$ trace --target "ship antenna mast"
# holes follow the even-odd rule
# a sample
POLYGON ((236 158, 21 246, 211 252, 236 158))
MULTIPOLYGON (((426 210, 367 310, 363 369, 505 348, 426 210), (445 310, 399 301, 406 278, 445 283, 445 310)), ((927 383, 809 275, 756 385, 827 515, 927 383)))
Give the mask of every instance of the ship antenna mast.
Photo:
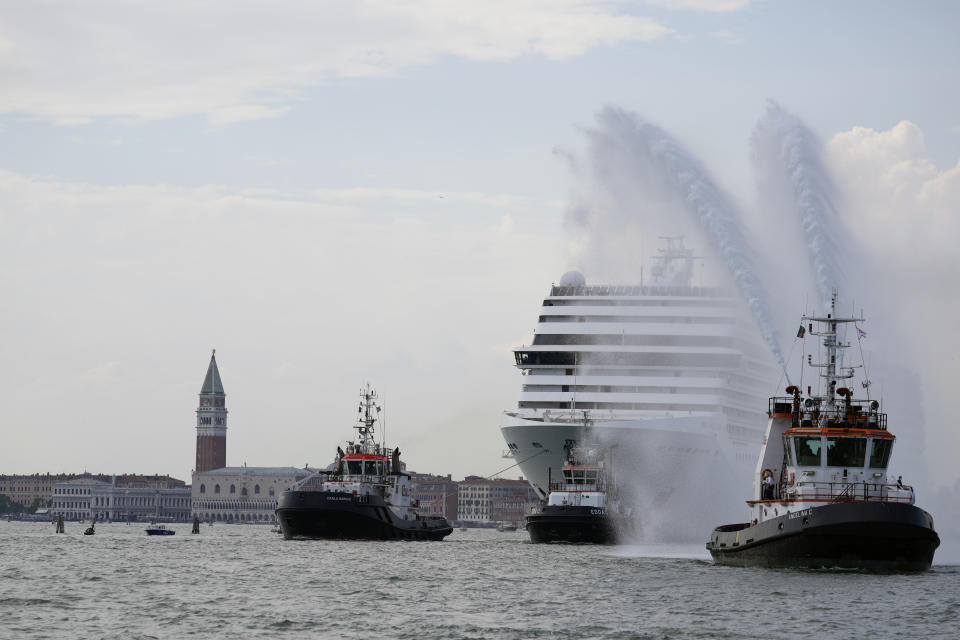
POLYGON ((826 393, 826 399, 829 406, 834 407, 836 402, 835 397, 839 381, 854 377, 854 370, 862 365, 841 365, 839 369, 846 369, 846 373, 838 372, 837 362, 838 354, 851 345, 840 340, 837 328, 840 324, 863 322, 864 317, 837 317, 836 312, 838 293, 834 290, 831 299, 831 310, 825 317, 803 316, 803 322, 814 321, 819 323, 823 328, 817 331, 811 331, 812 335, 823 337, 826 358, 824 363, 813 363, 812 354, 808 356, 808 366, 824 369, 820 376, 824 378, 827 386, 826 393))
POLYGON ((358 420, 358 424, 354 427, 358 430, 360 445, 363 452, 368 453, 374 453, 376 446, 374 435, 374 425, 377 418, 375 414, 379 414, 381 408, 376 403, 377 395, 375 391, 371 389, 369 383, 361 391, 361 404, 359 408, 362 417, 358 420))

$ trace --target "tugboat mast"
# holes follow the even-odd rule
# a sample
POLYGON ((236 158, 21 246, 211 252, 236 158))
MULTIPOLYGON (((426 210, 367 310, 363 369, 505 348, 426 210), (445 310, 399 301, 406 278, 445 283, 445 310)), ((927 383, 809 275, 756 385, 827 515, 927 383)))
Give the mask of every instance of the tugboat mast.
POLYGON ((380 406, 376 402, 377 396, 376 391, 370 388, 369 383, 360 391, 361 397, 361 403, 357 412, 363 414, 354 427, 358 432, 358 439, 360 448, 363 453, 377 453, 377 448, 374 437, 374 427, 377 417, 374 413, 379 414, 381 410, 380 406))
POLYGON ((808 366, 824 369, 820 374, 827 386, 825 399, 828 407, 832 409, 836 409, 836 394, 839 381, 854 377, 854 370, 862 365, 847 366, 841 364, 838 368, 837 359, 838 355, 842 355, 842 350, 851 346, 849 342, 841 342, 837 329, 838 324, 853 323, 866 321, 863 317, 837 317, 836 310, 838 294, 834 289, 831 300, 831 312, 824 317, 810 316, 802 316, 803 323, 809 322, 811 335, 822 337, 827 361, 820 363, 813 363, 812 354, 808 354, 808 366), (812 322, 825 323, 826 329, 814 331, 812 322), (846 370, 846 373, 841 373, 837 370, 846 370))

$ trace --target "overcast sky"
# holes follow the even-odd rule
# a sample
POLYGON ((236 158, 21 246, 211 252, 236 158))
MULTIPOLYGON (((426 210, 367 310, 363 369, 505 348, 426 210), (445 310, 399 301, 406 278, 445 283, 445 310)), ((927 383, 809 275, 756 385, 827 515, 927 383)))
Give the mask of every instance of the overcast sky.
MULTIPOLYGON (((400 444, 411 469, 440 473, 489 475, 505 466, 499 414, 516 403, 522 378, 512 365, 511 348, 530 342, 542 298, 572 262, 564 219, 578 185, 558 149, 577 153, 600 108, 614 104, 658 124, 686 144, 739 203, 756 201, 748 138, 771 97, 801 118, 819 136, 844 198, 840 213, 852 234, 876 251, 868 270, 909 290, 917 313, 903 313, 903 331, 915 337, 913 369, 923 369, 929 402, 927 440, 938 482, 953 482, 958 439, 947 404, 958 380, 956 247, 960 206, 960 6, 953 2, 658 0, 628 2, 583 0, 263 2, 0 2, 0 472, 164 472, 187 480, 194 462, 195 407, 211 349, 215 347, 228 400, 228 464, 323 465, 351 431, 360 384, 369 380, 385 398, 389 442, 400 444)), ((903 336, 871 336, 873 350, 903 336)))

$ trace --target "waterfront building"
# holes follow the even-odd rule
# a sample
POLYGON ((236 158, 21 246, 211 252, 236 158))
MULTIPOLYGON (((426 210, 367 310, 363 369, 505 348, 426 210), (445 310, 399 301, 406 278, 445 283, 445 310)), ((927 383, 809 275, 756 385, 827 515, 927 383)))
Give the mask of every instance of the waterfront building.
POLYGON ((206 522, 228 522, 271 523, 276 521, 274 512, 280 492, 291 488, 298 481, 315 472, 314 469, 287 467, 226 467, 193 474, 192 503, 193 514, 206 522))
POLYGON ((50 513, 55 516, 61 516, 66 520, 86 520, 91 518, 90 504, 92 495, 95 489, 102 489, 109 486, 108 482, 90 477, 82 477, 55 484, 53 488, 52 503, 50 513))
POLYGON ((458 483, 452 480, 451 475, 441 476, 431 474, 411 472, 411 492, 419 513, 424 516, 441 516, 450 520, 456 520, 457 510, 458 483))
POLYGON ((100 521, 149 521, 155 519, 166 521, 188 521, 191 515, 190 502, 191 498, 190 489, 182 481, 166 476, 113 476, 106 480, 101 476, 95 477, 90 476, 54 484, 49 513, 53 516, 62 516, 67 520, 87 520, 95 516, 100 521))
POLYGON ((81 477, 85 477, 82 474, 6 474, 0 475, 0 494, 5 495, 11 500, 27 508, 35 503, 41 506, 49 505, 52 498, 54 485, 81 477))
POLYGON ((164 489, 182 488, 186 486, 184 481, 165 475, 120 474, 116 475, 83 473, 79 474, 59 474, 36 474, 10 475, 0 475, 0 494, 7 495, 11 500, 20 504, 26 509, 35 503, 39 506, 51 506, 55 485, 78 479, 91 479, 109 483, 113 482, 120 487, 144 487, 164 489))
POLYGON ((529 483, 522 478, 517 480, 499 479, 489 479, 477 476, 468 476, 460 483, 458 495, 457 519, 463 522, 482 522, 519 521, 529 508, 539 503, 539 497, 529 483))

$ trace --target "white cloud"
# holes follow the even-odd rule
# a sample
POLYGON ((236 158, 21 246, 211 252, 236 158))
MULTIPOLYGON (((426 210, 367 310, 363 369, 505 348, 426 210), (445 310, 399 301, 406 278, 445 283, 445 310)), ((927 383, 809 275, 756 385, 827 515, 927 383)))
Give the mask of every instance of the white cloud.
POLYGON ((191 189, 164 185, 106 186, 35 178, 0 169, 0 299, 17 312, 0 314, 0 334, 17 338, 0 342, 0 387, 6 390, 3 424, 16 425, 17 446, 0 448, 0 468, 10 472, 73 470, 168 472, 183 478, 192 466, 192 416, 210 347, 216 347, 231 410, 228 462, 258 464, 317 464, 349 433, 357 385, 368 379, 386 396, 391 438, 402 444, 412 469, 459 474, 495 472, 503 445, 498 428, 500 411, 515 403, 520 384, 509 349, 517 335, 532 334, 540 297, 563 270, 558 252, 561 213, 557 203, 508 194, 380 189, 336 189, 289 193, 277 190, 234 191, 215 184, 191 189))
POLYGON ((211 124, 215 126, 223 126, 239 122, 259 119, 276 118, 286 113, 292 108, 288 106, 273 108, 262 105, 249 104, 243 104, 216 108, 209 112, 208 117, 211 124))
POLYGON ((842 187, 847 200, 844 214, 855 234, 862 238, 868 237, 872 245, 892 258, 915 264, 959 265, 955 245, 960 232, 960 164, 945 170, 940 169, 925 150, 924 133, 910 121, 901 121, 889 130, 879 131, 864 127, 856 127, 834 136, 826 146, 827 161, 842 187))
POLYGON ((644 0, 647 4, 659 6, 669 9, 678 10, 691 10, 703 12, 729 12, 743 10, 750 2, 750 0, 644 0))
POLYGON ((407 66, 426 64, 444 54, 477 61, 501 61, 532 54, 558 60, 579 55, 591 48, 626 41, 652 41, 671 31, 649 19, 620 12, 623 3, 594 0, 494 0, 480 3, 468 2, 376 0, 339 0, 321 3, 267 2, 220 4, 172 0, 161 3, 102 2, 96 5, 46 2, 25 3, 6 13, 0 27, 0 83, 0 113, 21 113, 67 124, 81 124, 103 115, 156 120, 189 114, 204 114, 216 125, 280 115, 296 101, 297 92, 337 76, 385 76, 407 66))
POLYGON ((728 30, 721 30, 712 32, 707 34, 714 38, 722 41, 728 44, 735 45, 742 44, 743 40, 728 30))

